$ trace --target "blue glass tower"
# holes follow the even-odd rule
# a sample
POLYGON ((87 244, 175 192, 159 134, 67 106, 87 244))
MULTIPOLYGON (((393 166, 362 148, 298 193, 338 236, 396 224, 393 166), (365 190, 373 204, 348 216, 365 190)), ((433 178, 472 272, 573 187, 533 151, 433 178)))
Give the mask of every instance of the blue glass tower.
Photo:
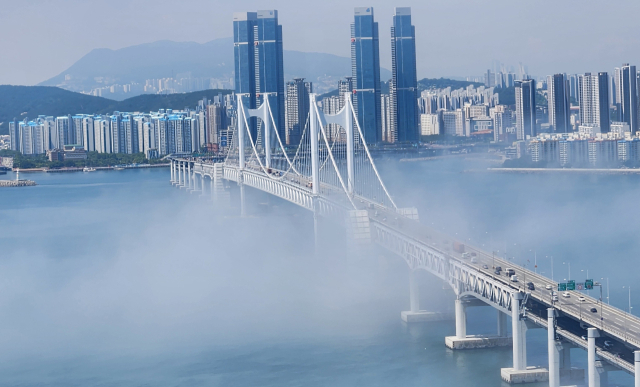
POLYGON ((392 81, 390 86, 392 112, 395 116, 395 140, 399 142, 417 142, 419 138, 419 124, 417 97, 418 99, 417 83, 416 60, 415 28, 411 23, 411 9, 407 7, 396 7, 391 29, 392 49, 392 81))
MULTIPOLYGON (((263 102, 264 98, 268 96, 276 127, 282 139, 285 133, 284 102, 285 96, 284 83, 282 32, 282 26, 278 24, 278 14, 276 10, 264 10, 266 11, 234 13, 234 51, 235 73, 235 92, 242 96, 245 108, 255 108, 263 102)), ((253 139, 257 140, 257 120, 253 117, 249 123, 253 139)))
POLYGON ((256 104, 260 105, 265 97, 268 96, 270 106, 272 110, 276 127, 281 138, 284 142, 285 128, 285 90, 283 66, 282 26, 278 24, 278 14, 277 10, 257 11, 257 24, 255 41, 256 75, 256 104))
POLYGON ((379 57, 379 46, 378 23, 374 22, 374 13, 372 7, 355 8, 355 15, 354 22, 351 26, 351 50, 353 85, 353 98, 357 119, 365 138, 366 143, 373 144, 380 142, 382 137, 381 112, 380 70, 379 57))
MULTIPOLYGON (((234 44, 235 93, 242 97, 245 108, 256 108, 256 77, 254 32, 257 22, 257 13, 253 12, 241 12, 233 14, 234 44)), ((255 122, 249 123, 253 138, 257 134, 255 122)))

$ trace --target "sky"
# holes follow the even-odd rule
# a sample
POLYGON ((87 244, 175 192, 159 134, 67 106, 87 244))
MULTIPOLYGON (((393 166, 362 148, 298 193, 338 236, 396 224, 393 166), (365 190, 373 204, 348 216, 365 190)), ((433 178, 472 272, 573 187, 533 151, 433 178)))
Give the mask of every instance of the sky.
POLYGON ((163 40, 204 42, 231 36, 232 12, 277 9, 283 29, 285 49, 349 56, 349 27, 355 6, 373 6, 380 31, 381 66, 390 68, 390 29, 394 6, 410 6, 417 32, 418 78, 428 77, 480 75, 496 60, 509 65, 526 64, 531 74, 539 76, 562 72, 571 73, 609 71, 625 62, 640 63, 640 26, 635 18, 640 12, 640 3, 636 0, 615 0, 608 2, 593 0, 539 0, 532 2, 505 0, 476 1, 472 0, 406 0, 396 3, 385 0, 370 0, 366 3, 343 0, 308 1, 292 0, 251 0, 231 1, 209 0, 0 0, 0 49, 3 59, 0 63, 0 84, 36 84, 59 74, 93 49, 100 48, 117 49, 133 45, 163 40))

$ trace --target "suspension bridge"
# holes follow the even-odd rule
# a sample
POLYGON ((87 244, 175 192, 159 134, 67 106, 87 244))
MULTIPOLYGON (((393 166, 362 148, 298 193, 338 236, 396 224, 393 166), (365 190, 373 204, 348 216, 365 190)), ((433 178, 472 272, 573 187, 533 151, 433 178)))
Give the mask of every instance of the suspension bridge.
POLYGON ((342 108, 337 114, 329 115, 319 111, 314 94, 310 98, 309 115, 298 146, 286 147, 275 124, 268 97, 258 109, 246 109, 242 94, 237 97, 237 126, 224 161, 217 162, 200 159, 176 158, 171 159, 171 184, 187 190, 208 193, 215 201, 228 197, 224 181, 236 182, 239 188, 241 215, 245 215, 245 188, 250 187, 280 198, 312 212, 316 242, 319 217, 332 219, 344 225, 351 246, 377 245, 405 260, 409 268, 410 310, 401 313, 401 318, 408 323, 433 321, 447 316, 440 313, 421 310, 415 271, 424 270, 448 284, 455 294, 455 336, 445 337, 445 345, 453 350, 512 346, 513 364, 500 370, 503 380, 510 383, 549 382, 550 387, 559 387, 562 380, 585 379, 585 371, 571 365, 571 348, 587 350, 587 377, 588 387, 599 387, 607 384, 608 372, 621 370, 634 376, 635 386, 640 387, 640 319, 630 314, 577 291, 568 291, 559 296, 557 283, 541 275, 456 240, 421 223, 416 208, 398 207, 383 181, 365 142, 363 130, 357 122, 350 94, 345 94, 342 108), (467 307, 491 306, 498 312, 495 335, 467 335, 467 307), (548 364, 529 365, 527 361, 527 330, 544 327, 548 332, 548 364), (509 333, 507 316, 512 319, 509 333))

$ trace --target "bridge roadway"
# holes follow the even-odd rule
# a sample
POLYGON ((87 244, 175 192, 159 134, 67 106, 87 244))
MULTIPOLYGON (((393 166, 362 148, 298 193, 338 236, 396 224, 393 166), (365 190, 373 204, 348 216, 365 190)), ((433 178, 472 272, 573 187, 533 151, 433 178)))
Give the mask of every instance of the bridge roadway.
MULTIPOLYGON (((547 329, 546 308, 553 307, 559 311, 557 334, 578 347, 587 349, 586 332, 588 327, 598 328, 604 337, 596 340, 596 351, 600 358, 629 373, 634 373, 633 351, 640 348, 640 319, 588 295, 575 291, 568 291, 569 298, 557 291, 558 301, 552 302, 552 292, 557 290, 557 283, 539 274, 463 242, 466 252, 475 253, 474 262, 452 249, 455 239, 434 229, 361 197, 355 196, 353 202, 358 210, 365 211, 371 225, 373 242, 389 247, 389 243, 381 240, 381 234, 376 236, 376 231, 385 230, 391 232, 428 252, 433 262, 428 270, 440 278, 448 281, 455 289, 454 279, 447 270, 466 268, 468 273, 474 272, 485 281, 499 283, 504 296, 496 298, 492 295, 492 302, 487 302, 487 297, 480 299, 506 313, 511 310, 510 297, 506 296, 504 289, 529 293, 527 304, 527 319, 547 329), (514 282, 504 274, 507 268, 514 269, 519 281, 514 282), (503 268, 502 275, 496 275, 494 269, 497 265, 503 268), (605 347, 604 340, 615 342, 613 346, 605 347), (527 288, 527 282, 534 283, 534 291, 527 288), (591 313, 590 308, 596 308, 596 313, 591 313), (580 297, 584 297, 584 301, 579 301, 580 297)), ((297 176, 281 180, 279 184, 293 187, 304 197, 278 195, 282 198, 307 209, 314 210, 309 204, 312 196, 309 179, 297 176)), ((338 194, 319 198, 321 203, 334 208, 323 215, 329 215, 347 212, 350 204, 338 194)), ((238 182, 238 169, 234 166, 225 165, 224 178, 238 182)), ((212 177, 206 170, 214 164, 189 160, 195 164, 194 171, 212 177)), ((243 173, 268 179, 260 169, 249 166, 243 173)), ((250 186, 274 194, 273 189, 257 181, 247 182, 250 186)), ((458 296, 479 296, 470 292, 457 292, 458 296)), ((407 261, 410 254, 405 251, 404 257, 407 261)), ((328 187, 328 191, 332 190, 338 193, 334 187, 328 187)))
POLYGON ((587 348, 586 327, 598 328, 607 336, 596 340, 598 354, 614 365, 633 374, 634 366, 633 350, 640 348, 640 319, 588 295, 577 291, 568 291, 569 298, 563 297, 563 292, 557 292, 557 283, 546 277, 470 245, 464 243, 466 253, 476 253, 475 257, 463 258, 462 254, 453 250, 454 239, 447 235, 413 220, 404 218, 394 212, 386 210, 368 210, 371 221, 382 224, 422 243, 448 257, 456 260, 513 289, 530 294, 527 309, 532 310, 534 314, 529 316, 533 322, 546 328, 547 324, 546 312, 548 307, 554 307, 562 313, 558 321, 558 334, 565 336, 577 346, 587 348), (511 281, 510 277, 504 274, 507 268, 514 269, 518 278, 518 282, 511 281), (614 344, 611 348, 605 348, 604 340, 611 340, 614 344), (557 293, 558 302, 551 302, 552 291, 557 293), (494 268, 499 266, 503 269, 501 275, 496 275, 494 268), (528 282, 534 283, 534 290, 530 290, 526 287, 528 282), (596 308, 597 313, 591 313, 590 308, 596 308), (471 258, 475 258, 475 262, 471 263, 471 258), (579 301, 580 297, 584 297, 584 301, 579 301))

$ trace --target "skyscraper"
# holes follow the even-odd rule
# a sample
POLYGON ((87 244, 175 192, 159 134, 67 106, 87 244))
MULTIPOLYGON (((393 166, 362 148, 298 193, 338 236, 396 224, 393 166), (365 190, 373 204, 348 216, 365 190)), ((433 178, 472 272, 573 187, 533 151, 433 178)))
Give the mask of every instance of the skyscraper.
POLYGON ((286 97, 286 144, 291 144, 295 145, 299 144, 303 132, 306 124, 310 105, 309 94, 312 93, 312 84, 309 82, 304 82, 304 78, 297 78, 287 83, 286 88, 287 99, 286 97))
POLYGON ((530 79, 528 80, 515 81, 516 101, 516 134, 518 140, 523 140, 527 138, 527 136, 536 136, 536 108, 535 99, 536 93, 535 80, 530 79))
POLYGON ((584 125, 597 125, 602 133, 606 133, 610 131, 609 107, 609 85, 608 87, 609 78, 607 72, 601 72, 596 75, 587 73, 579 77, 580 105, 580 122, 584 125))
POLYGON ((394 116, 396 142, 417 142, 419 138, 418 106, 417 101, 418 96, 417 85, 415 28, 411 23, 411 9, 407 7, 396 7, 391 29, 392 51, 392 81, 390 85, 391 112, 394 116))
POLYGON ((374 20, 373 7, 360 7, 354 9, 354 22, 351 26, 351 50, 354 102, 357 120, 363 132, 366 142, 371 144, 380 142, 382 137, 381 116, 381 98, 378 25, 374 20))
POLYGON ((626 122, 629 126, 632 134, 635 134, 638 129, 638 107, 637 84, 637 75, 636 66, 631 66, 628 64, 624 64, 621 69, 620 89, 621 97, 620 105, 621 107, 620 118, 622 122, 626 122))
MULTIPOLYGON (((245 108, 255 108, 268 97, 276 127, 281 137, 284 137, 285 120, 284 103, 285 96, 284 85, 282 35, 282 26, 278 24, 278 12, 274 10, 263 10, 265 11, 233 13, 234 32, 235 92, 242 96, 245 108)), ((257 138, 257 120, 253 117, 249 123, 254 142, 257 138)))
POLYGON ((570 132, 570 105, 569 82, 564 74, 556 74, 547 77, 548 93, 548 101, 549 123, 554 129, 555 133, 566 133, 570 132))
POLYGON ((256 27, 257 34, 254 38, 256 75, 256 104, 260 105, 265 97, 268 96, 276 127, 281 138, 283 138, 285 131, 285 100, 283 60, 282 26, 278 24, 278 14, 277 10, 265 10, 257 12, 257 18, 256 27))
MULTIPOLYGON (((256 108, 256 74, 254 38, 257 16, 257 12, 241 12, 233 14, 234 44, 235 93, 241 97, 245 108, 256 108)), ((256 139, 257 129, 255 123, 255 119, 251 119, 252 122, 249 123, 253 138, 256 139)))

